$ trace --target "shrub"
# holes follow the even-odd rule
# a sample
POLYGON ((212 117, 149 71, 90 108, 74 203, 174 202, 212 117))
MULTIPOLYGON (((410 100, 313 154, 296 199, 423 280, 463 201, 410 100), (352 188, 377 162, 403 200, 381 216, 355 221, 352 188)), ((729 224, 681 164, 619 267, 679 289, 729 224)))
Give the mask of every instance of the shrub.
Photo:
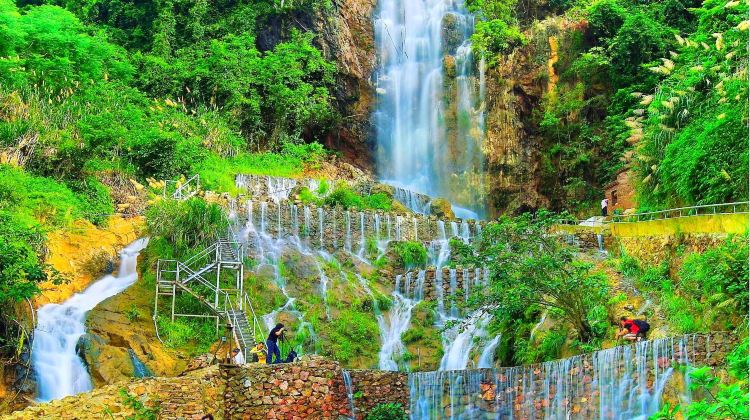
POLYGON ((627 11, 619 4, 617 0, 605 0, 594 3, 588 10, 588 22, 591 35, 595 40, 600 42, 609 40, 618 32, 624 21, 627 11))
POLYGON ((228 229, 228 221, 222 208, 214 202, 210 204, 199 198, 192 198, 184 201, 168 200, 161 200, 147 209, 146 216, 148 229, 151 235, 165 238, 179 249, 186 250, 208 244, 216 239, 216 235, 223 233, 228 229))
POLYGON ((405 411, 400 403, 394 403, 390 402, 388 403, 381 403, 376 406, 369 412, 365 418, 367 420, 405 420, 408 418, 405 411))
POLYGON ((414 241, 405 241, 401 242, 398 242, 393 245, 400 265, 407 269, 412 269, 418 267, 422 267, 426 266, 428 257, 427 254, 427 250, 422 243, 414 241))

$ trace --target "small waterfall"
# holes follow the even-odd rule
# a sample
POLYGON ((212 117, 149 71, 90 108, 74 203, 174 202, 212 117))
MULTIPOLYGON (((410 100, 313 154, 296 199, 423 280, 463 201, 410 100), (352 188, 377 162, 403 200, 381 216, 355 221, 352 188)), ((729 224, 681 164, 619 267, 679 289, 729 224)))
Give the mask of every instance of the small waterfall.
POLYGON ((351 252, 352 248, 351 231, 351 219, 350 212, 351 211, 347 210, 344 216, 345 216, 346 229, 345 244, 345 250, 349 252, 351 252))
POLYGON ((394 199, 398 201, 413 212, 426 215, 430 214, 430 197, 419 193, 397 186, 394 189, 394 199))
POLYGON ((108 275, 95 282, 82 292, 76 294, 62 304, 46 304, 38 310, 38 323, 34 333, 32 348, 32 363, 38 386, 38 401, 47 401, 87 391, 92 389, 91 379, 86 366, 79 356, 77 346, 80 338, 85 332, 85 315, 102 301, 123 291, 137 281, 136 263, 141 250, 146 247, 149 239, 138 239, 122 250, 120 254, 120 265, 117 275, 108 275))
POLYGON ((324 249, 324 210, 322 207, 318 207, 317 211, 318 213, 318 221, 319 245, 320 249, 324 249))
POLYGON ((413 272, 396 276, 396 282, 393 294, 393 302, 388 319, 381 329, 382 339, 382 344, 379 356, 379 368, 382 370, 389 370, 393 371, 398 370, 399 366, 394 357, 402 354, 405 349, 401 339, 402 334, 409 328, 412 311, 416 305, 422 299, 426 273, 423 270, 418 273, 416 283, 412 289, 412 282, 413 272), (401 286, 402 279, 404 280, 403 295, 401 292, 401 286))
POLYGON ((152 377, 153 375, 151 371, 142 363, 133 350, 129 348, 128 352, 134 371, 134 377, 139 378, 152 377))
POLYGON ((452 298, 451 300, 450 317, 454 319, 458 319, 459 315, 458 309, 456 305, 456 299, 455 299, 457 287, 457 273, 456 269, 449 269, 449 284, 450 290, 449 294, 452 298))
MULTIPOLYGON (((662 396, 667 383, 673 375, 681 375, 685 381, 688 376, 673 368, 674 364, 690 364, 697 349, 694 335, 641 342, 536 365, 494 369, 459 370, 413 373, 409 375, 411 419, 427 420, 448 418, 455 419, 515 418, 580 419, 596 418, 621 420, 634 419, 643 420, 658 411, 662 404, 662 396)), ((683 395, 682 399, 689 399, 690 395, 683 395)), ((488 352, 489 344, 482 353, 488 352)))
POLYGON ((356 419, 355 405, 354 398, 353 386, 350 373, 345 368, 342 372, 343 380, 347 394, 348 404, 349 402, 350 416, 351 419, 356 419))
POLYGON ((478 310, 473 314, 464 322, 452 328, 452 331, 446 332, 443 337, 445 352, 440 364, 440 370, 462 370, 467 368, 470 360, 471 352, 478 339, 483 338, 486 334, 485 329, 490 320, 489 314, 482 310, 478 310))
POLYGON ((479 359, 477 364, 477 368, 492 368, 494 364, 494 354, 496 349, 499 344, 502 335, 497 335, 493 340, 488 343, 482 352, 479 359))

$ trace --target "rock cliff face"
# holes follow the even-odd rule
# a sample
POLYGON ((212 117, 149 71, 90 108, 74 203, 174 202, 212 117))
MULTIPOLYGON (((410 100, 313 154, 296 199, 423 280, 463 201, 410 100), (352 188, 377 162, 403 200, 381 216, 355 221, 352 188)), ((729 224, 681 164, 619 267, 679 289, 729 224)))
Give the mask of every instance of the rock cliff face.
POLYGON ((342 117, 338 131, 331 132, 325 141, 328 147, 341 151, 349 161, 359 167, 369 169, 373 168, 374 130, 371 120, 375 99, 375 91, 370 82, 376 59, 372 17, 376 4, 376 0, 338 0, 333 2, 333 11, 319 15, 316 20, 317 31, 320 35, 318 42, 326 57, 337 62, 339 72, 335 90, 337 106, 342 117))
POLYGON ((546 95, 552 92, 558 80, 558 52, 562 45, 567 45, 571 34, 585 27, 585 22, 573 22, 557 17, 539 22, 524 32, 529 43, 504 56, 487 74, 486 114, 487 128, 484 146, 490 181, 489 185, 490 205, 492 213, 517 213, 550 205, 550 198, 542 194, 542 178, 540 174, 542 139, 537 126, 532 121, 533 113, 546 95))
POLYGON ((333 0, 330 8, 318 10, 304 10, 274 16, 261 24, 260 35, 256 41, 260 50, 269 50, 282 41, 291 30, 311 31, 317 34, 314 43, 322 51, 325 58, 336 63, 338 70, 333 92, 335 105, 341 117, 338 125, 323 140, 326 146, 343 154, 346 161, 362 169, 373 169, 374 131, 370 119, 375 102, 375 91, 370 81, 376 59, 372 18, 377 0, 333 0))

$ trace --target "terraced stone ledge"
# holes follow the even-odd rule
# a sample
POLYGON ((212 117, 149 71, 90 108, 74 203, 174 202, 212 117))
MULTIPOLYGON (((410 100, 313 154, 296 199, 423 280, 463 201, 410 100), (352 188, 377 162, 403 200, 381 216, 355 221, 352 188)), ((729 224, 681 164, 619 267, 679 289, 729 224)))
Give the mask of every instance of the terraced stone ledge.
POLYGON ((346 210, 338 207, 307 205, 298 204, 288 201, 259 200, 253 199, 234 206, 233 213, 242 223, 251 222, 254 230, 277 238, 287 236, 296 236, 315 248, 344 249, 357 253, 368 248, 368 241, 378 244, 394 241, 414 241, 427 242, 457 237, 467 241, 473 240, 482 230, 487 222, 472 220, 445 220, 430 216, 369 210, 362 211, 346 210))

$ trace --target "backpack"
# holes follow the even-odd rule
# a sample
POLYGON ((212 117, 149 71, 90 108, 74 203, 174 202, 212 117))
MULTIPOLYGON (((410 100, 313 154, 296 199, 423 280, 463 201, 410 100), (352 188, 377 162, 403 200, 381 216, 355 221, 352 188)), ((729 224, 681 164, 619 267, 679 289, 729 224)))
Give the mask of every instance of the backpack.
POLYGON ((650 324, 644 320, 636 320, 632 321, 639 327, 639 332, 644 334, 645 335, 650 329, 650 324))
POLYGON ((287 358, 282 362, 285 363, 290 363, 294 362, 297 357, 297 353, 293 350, 290 350, 290 351, 287 356, 287 358))

